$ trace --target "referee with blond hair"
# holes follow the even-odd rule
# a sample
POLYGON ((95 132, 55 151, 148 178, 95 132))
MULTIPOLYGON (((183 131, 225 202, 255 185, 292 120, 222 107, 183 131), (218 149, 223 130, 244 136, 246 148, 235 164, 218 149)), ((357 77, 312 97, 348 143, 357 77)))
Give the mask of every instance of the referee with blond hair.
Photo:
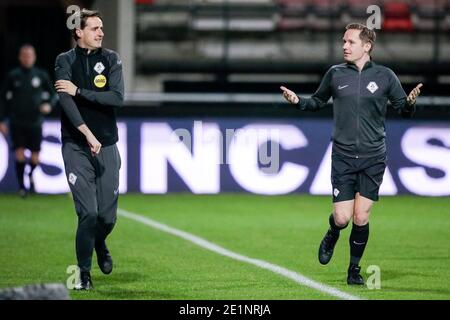
POLYGON ((404 118, 412 117, 415 111, 415 102, 423 84, 419 84, 408 96, 403 89, 399 80, 393 71, 372 61, 371 55, 376 39, 376 32, 361 24, 354 23, 347 25, 343 40, 343 52, 345 63, 332 66, 326 73, 317 91, 309 98, 299 98, 293 91, 281 86, 285 100, 296 105, 300 110, 315 111, 325 107, 331 96, 333 100, 334 128, 332 138, 333 143, 332 154, 332 173, 331 178, 334 209, 329 218, 329 228, 320 245, 318 253, 319 262, 324 265, 329 263, 341 231, 352 221, 352 228, 349 240, 350 246, 350 260, 347 272, 347 284, 352 285, 364 285, 364 280, 361 275, 359 264, 367 245, 369 234, 369 217, 374 202, 378 200, 379 189, 382 182, 387 160, 385 138, 385 120, 388 101, 404 118))

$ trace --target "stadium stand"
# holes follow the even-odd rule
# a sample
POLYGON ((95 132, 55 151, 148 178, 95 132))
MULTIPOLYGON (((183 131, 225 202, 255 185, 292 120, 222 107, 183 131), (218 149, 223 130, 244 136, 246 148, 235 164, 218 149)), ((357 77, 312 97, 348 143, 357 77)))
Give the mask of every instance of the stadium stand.
MULTIPOLYGON (((285 74, 286 79, 303 75, 311 79, 320 77, 329 65, 341 62, 341 34, 346 24, 355 21, 364 23, 368 16, 367 7, 374 4, 380 6, 382 14, 382 26, 376 46, 375 59, 379 62, 395 68, 398 73, 413 82, 421 76, 436 84, 433 88, 436 94, 446 91, 438 80, 449 73, 450 41, 445 31, 450 25, 450 0, 431 1, 371 0, 256 0, 252 1, 232 0, 154 1, 137 1, 137 20, 136 71, 141 80, 137 91, 148 89, 149 82, 145 80, 154 77, 159 84, 156 89, 165 92, 259 92, 276 91, 277 87, 268 78, 280 79, 285 74), (240 80, 245 73, 246 81, 240 80)), ((317 85, 317 80, 302 82, 302 87, 309 91, 317 85)))
MULTIPOLYGON (((162 98, 164 94, 181 93, 278 94, 280 82, 297 89, 299 93, 310 94, 316 89, 323 73, 333 64, 342 62, 342 33, 346 24, 350 22, 365 22, 369 15, 366 8, 370 5, 379 5, 382 15, 382 29, 378 31, 378 38, 373 56, 375 61, 393 68, 407 89, 419 81, 424 82, 427 95, 447 96, 450 74, 450 0, 264 0, 135 0, 135 42, 133 46, 133 83, 130 94, 153 93, 162 98)), ((49 0, 28 1, 26 8, 12 0, 7 0, 8 5, 0 13, 3 28, 0 36, 6 48, 2 54, 0 69, 4 74, 16 60, 15 50, 21 39, 37 43, 41 58, 40 64, 51 72, 56 54, 71 47, 69 32, 63 28, 55 28, 64 24, 64 8, 49 0), (58 17, 58 22, 47 18, 40 28, 26 29, 16 20, 8 18, 19 13, 34 22, 40 15, 58 17), (54 41, 38 30, 57 31, 57 39, 67 39, 54 45, 54 41), (29 34, 32 38, 24 38, 24 34, 29 34)), ((84 1, 87 7, 94 5, 94 0, 84 1)), ((271 97, 266 104, 275 105, 271 97)), ((114 29, 108 30, 108 34, 114 33, 114 29)), ((139 100, 136 104, 142 106, 143 102, 139 100)), ((151 98, 147 103, 153 105, 151 98)))

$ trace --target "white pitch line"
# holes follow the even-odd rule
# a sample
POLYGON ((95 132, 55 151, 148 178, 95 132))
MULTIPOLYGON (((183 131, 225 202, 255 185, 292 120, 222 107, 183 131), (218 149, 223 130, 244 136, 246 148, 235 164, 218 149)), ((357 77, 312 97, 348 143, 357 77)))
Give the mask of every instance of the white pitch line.
POLYGON ((194 235, 158 222, 147 217, 134 213, 126 211, 122 209, 118 209, 119 215, 141 223, 189 241, 201 247, 232 259, 248 263, 273 272, 290 279, 300 284, 330 295, 345 300, 360 300, 361 298, 341 291, 335 288, 331 287, 310 279, 301 274, 263 260, 255 259, 241 255, 194 235))

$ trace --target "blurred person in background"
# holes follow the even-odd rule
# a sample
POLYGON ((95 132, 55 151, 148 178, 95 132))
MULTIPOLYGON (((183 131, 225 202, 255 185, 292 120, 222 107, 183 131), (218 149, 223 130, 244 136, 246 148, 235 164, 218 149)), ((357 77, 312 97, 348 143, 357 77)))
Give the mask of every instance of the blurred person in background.
POLYGON ((374 202, 378 200, 379 189, 382 182, 387 160, 385 138, 385 121, 388 100, 393 108, 404 117, 412 117, 415 111, 415 103, 422 84, 413 89, 407 96, 398 78, 393 71, 372 61, 371 54, 374 47, 376 36, 374 31, 361 24, 353 23, 347 25, 343 40, 343 51, 345 63, 332 66, 326 73, 317 91, 309 98, 300 98, 292 91, 282 86, 283 97, 289 102, 297 106, 300 110, 315 111, 325 107, 330 97, 333 97, 333 109, 334 119, 331 180, 334 209, 329 218, 329 228, 320 245, 318 253, 319 262, 325 265, 330 261, 341 230, 347 227, 348 223, 353 220, 352 228, 349 240, 350 246, 350 261, 347 273, 347 284, 352 285, 364 285, 364 280, 361 275, 359 264, 369 238, 369 216, 374 202))
POLYGON ((99 12, 84 9, 78 13, 79 27, 72 30, 73 37, 77 43, 75 48, 58 56, 55 63, 56 88, 63 110, 61 114, 62 152, 67 179, 72 193, 78 218, 78 226, 76 236, 76 253, 81 279, 74 289, 79 290, 89 290, 93 288, 90 272, 91 268, 93 251, 96 251, 98 265, 104 274, 111 274, 113 267, 113 261, 106 243, 106 238, 112 231, 116 223, 119 192, 119 171, 121 164, 120 155, 116 144, 118 140, 118 132, 116 120, 116 108, 123 106, 124 86, 121 60, 116 52, 102 47, 103 34, 103 22, 99 12))
POLYGON ((39 68, 35 67, 36 57, 36 53, 34 47, 28 43, 20 47, 18 58, 20 66, 9 72, 0 90, 0 132, 5 135, 11 132, 11 138, 15 155, 15 166, 19 187, 19 194, 24 198, 29 191, 33 193, 35 189, 33 175, 35 169, 39 164, 39 157, 41 148, 43 116, 49 114, 57 101, 57 96, 49 76, 47 72, 39 68), (31 150, 30 169, 28 172, 29 182, 29 190, 25 188, 24 181, 25 165, 26 167, 25 149, 31 150), (9 129, 6 123, 6 119, 9 119, 9 129))

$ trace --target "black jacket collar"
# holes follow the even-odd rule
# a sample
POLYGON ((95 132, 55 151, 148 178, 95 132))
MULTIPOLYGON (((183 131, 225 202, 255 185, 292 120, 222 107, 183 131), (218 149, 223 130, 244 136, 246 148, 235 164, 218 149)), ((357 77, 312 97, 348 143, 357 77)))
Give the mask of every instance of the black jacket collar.
POLYGON ((35 67, 34 66, 30 68, 26 68, 21 65, 20 64, 19 68, 23 74, 24 73, 27 74, 33 72, 35 67))
MULTIPOLYGON (((360 71, 364 71, 364 70, 372 67, 376 64, 371 60, 370 60, 366 62, 362 70, 360 71)), ((358 71, 359 71, 358 67, 353 63, 348 62, 346 63, 347 67, 357 70, 358 71)))
POLYGON ((79 54, 87 56, 90 56, 95 55, 101 52, 102 48, 97 49, 93 50, 92 51, 88 53, 88 49, 84 48, 82 48, 77 45, 75 48, 76 53, 79 54))

